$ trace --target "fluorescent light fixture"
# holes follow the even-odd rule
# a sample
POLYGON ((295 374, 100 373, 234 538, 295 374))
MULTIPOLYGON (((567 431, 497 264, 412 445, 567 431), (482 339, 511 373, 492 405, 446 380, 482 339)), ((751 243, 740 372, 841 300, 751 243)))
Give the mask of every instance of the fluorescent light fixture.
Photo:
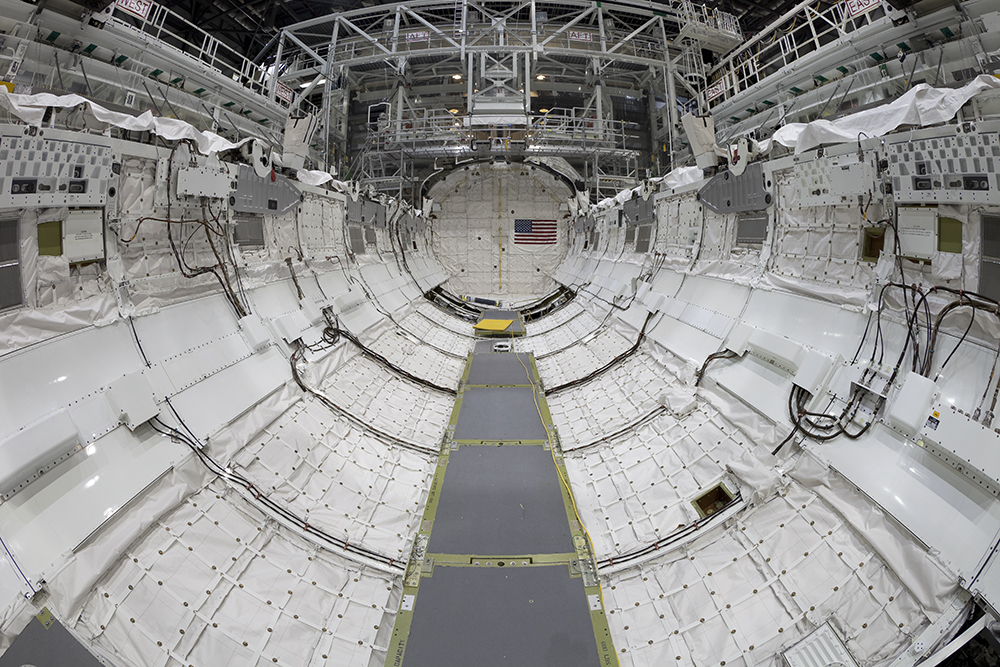
MULTIPOLYGON (((312 82, 306 82, 302 84, 301 83, 300 88, 304 89, 310 86, 312 82)), ((319 80, 316 84, 318 86, 323 85, 327 82, 325 78, 319 80)))

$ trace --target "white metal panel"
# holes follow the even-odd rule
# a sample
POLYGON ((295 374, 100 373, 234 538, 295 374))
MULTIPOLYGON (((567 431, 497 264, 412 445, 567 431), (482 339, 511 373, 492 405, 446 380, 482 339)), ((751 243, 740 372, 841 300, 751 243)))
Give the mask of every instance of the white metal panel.
POLYGON ((29 576, 36 578, 82 541, 144 488, 189 453, 188 449, 154 432, 146 431, 144 439, 138 440, 124 428, 118 428, 89 446, 82 452, 40 479, 0 506, 0 531, 22 567, 29 576))
POLYGON ((707 309, 692 303, 688 303, 681 315, 680 319, 686 323, 700 330, 705 330, 711 321, 713 316, 713 312, 707 309))
POLYGON ((700 276, 688 276, 684 281, 677 294, 678 298, 733 317, 739 316, 750 294, 750 288, 730 281, 721 280, 700 276))
POLYGON ((79 446, 79 433, 68 413, 63 409, 52 415, 0 442, 0 494, 10 493, 25 485, 38 474, 40 470, 64 458, 79 446))
POLYGON ((378 323, 383 317, 374 307, 370 302, 366 302, 349 311, 341 314, 341 318, 347 329, 353 333, 359 335, 366 330, 378 323))
POLYGON ((252 353, 241 335, 234 333, 217 340, 213 340, 196 348, 166 359, 161 364, 175 388, 180 391, 244 357, 252 353))
POLYGON ((199 439, 206 437, 251 407, 290 379, 290 368, 287 360, 273 347, 269 347, 259 354, 253 355, 177 394, 171 403, 199 439))
POLYGON ((746 354, 742 359, 729 364, 719 364, 716 368, 710 367, 707 372, 722 386, 735 396, 787 430, 791 428, 787 412, 788 394, 790 387, 788 378, 768 364, 746 354))
POLYGON ((153 363, 238 331, 238 323, 232 308, 222 295, 213 295, 164 308, 156 313, 135 319, 136 332, 146 357, 153 363))
POLYGON ((990 494, 933 455, 888 429, 876 426, 871 430, 872 436, 861 440, 839 438, 821 445, 809 444, 804 445, 827 461, 923 541, 941 552, 942 557, 964 576, 971 577, 985 557, 1000 529, 1000 506, 990 494))
POLYGON ((700 366, 707 356, 719 350, 721 340, 681 322, 670 318, 662 318, 648 334, 661 345, 686 360, 690 360, 700 366))
MULTIPOLYGON (((290 278, 289 279, 255 288, 249 291, 252 310, 265 321, 282 315, 300 307, 294 284, 290 278)), ((326 290, 328 294, 338 293, 326 290)))
POLYGON ((746 323, 779 333, 806 345, 833 353, 838 353, 848 359, 852 358, 865 327, 867 316, 824 302, 790 294, 756 289, 752 294, 745 312, 742 317, 746 323))
POLYGON ((111 380, 143 367, 127 323, 117 323, 98 329, 87 329, 46 342, 19 353, 8 354, 0 362, 0 437, 10 434, 19 428, 60 407, 65 406, 108 384, 111 380))
POLYGON ((667 296, 674 296, 684 280, 684 275, 680 273, 669 270, 661 270, 654 278, 652 286, 653 290, 667 296))
POLYGON ((0 604, 7 606, 15 599, 25 594, 29 593, 29 589, 17 571, 14 564, 3 549, 0 549, 0 604))

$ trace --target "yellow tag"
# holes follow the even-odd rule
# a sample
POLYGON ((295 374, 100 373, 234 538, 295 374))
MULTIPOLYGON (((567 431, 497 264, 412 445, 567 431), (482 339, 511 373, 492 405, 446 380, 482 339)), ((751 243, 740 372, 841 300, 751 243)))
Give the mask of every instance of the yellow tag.
POLYGON ((939 418, 940 417, 940 413, 937 411, 935 411, 932 413, 935 418, 939 418))

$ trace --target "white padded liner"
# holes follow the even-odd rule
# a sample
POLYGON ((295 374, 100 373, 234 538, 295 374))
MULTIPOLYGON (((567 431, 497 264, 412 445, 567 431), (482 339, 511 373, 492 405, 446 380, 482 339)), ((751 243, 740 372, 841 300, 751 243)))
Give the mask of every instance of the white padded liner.
MULTIPOLYGON (((641 350, 620 364, 593 380, 582 385, 553 394, 545 398, 565 449, 571 449, 574 445, 584 444, 620 429, 648 414, 659 406, 657 399, 666 387, 681 384, 677 380, 641 350)), ((547 386, 553 386, 551 381, 543 372, 542 376, 547 386)))
POLYGON ((361 355, 353 357, 323 380, 322 392, 336 405, 366 423, 391 435, 407 441, 435 448, 440 442, 454 405, 455 397, 405 380, 380 364, 361 355))
POLYGON ((429 345, 419 343, 398 329, 394 329, 383 334, 368 347, 381 355, 397 366, 416 376, 445 387, 457 388, 465 367, 465 358, 458 358, 450 356, 429 345))
POLYGON ((696 411, 679 421, 666 412, 619 439, 578 452, 567 452, 565 459, 569 477, 581 516, 593 539, 598 559, 630 552, 666 537, 673 531, 698 519, 698 515, 690 501, 722 481, 732 493, 737 491, 736 483, 726 472, 726 463, 753 455, 754 445, 707 404, 701 403, 696 411))
POLYGON ((392 558, 405 559, 421 516, 435 468, 435 461, 431 456, 384 443, 353 425, 345 418, 335 414, 316 399, 308 397, 293 406, 233 458, 244 474, 277 501, 334 537, 342 538, 392 558))
POLYGON ((423 300, 415 305, 416 311, 432 322, 461 335, 470 337, 474 335, 473 324, 450 315, 425 300, 423 300))
POLYGON ((783 493, 746 512, 717 532, 686 549, 677 550, 659 559, 603 578, 611 631, 623 667, 653 665, 779 665, 778 653, 829 619, 861 664, 876 664, 895 654, 938 615, 925 612, 875 552, 822 500, 794 482, 783 493))
POLYGON ((414 311, 399 321, 399 326, 406 331, 416 336, 425 343, 438 349, 447 351, 462 356, 467 355, 474 346, 474 339, 456 333, 450 329, 436 324, 425 316, 414 311))
POLYGON ((237 499, 231 503, 218 482, 190 497, 156 523, 103 577, 86 603, 75 629, 99 651, 121 663, 142 667, 194 665, 198 667, 295 666, 331 664, 367 667, 374 651, 384 653, 398 603, 399 578, 356 565, 314 547, 272 524, 237 499))

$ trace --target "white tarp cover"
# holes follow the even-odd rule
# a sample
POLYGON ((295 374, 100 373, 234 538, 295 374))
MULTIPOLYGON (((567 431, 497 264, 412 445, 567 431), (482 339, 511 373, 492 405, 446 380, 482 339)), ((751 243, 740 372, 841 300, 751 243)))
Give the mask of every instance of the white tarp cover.
POLYGON ((935 88, 925 83, 919 84, 889 104, 866 110, 831 121, 821 119, 806 123, 791 123, 777 130, 771 138, 761 142, 761 152, 767 154, 774 142, 793 149, 797 154, 824 144, 855 142, 864 137, 876 137, 884 135, 903 125, 927 126, 950 121, 964 104, 983 91, 1000 88, 1000 78, 989 75, 980 75, 960 89, 935 88))
POLYGON ((60 96, 49 93, 40 93, 32 95, 13 94, 0 87, 0 105, 30 125, 41 126, 47 107, 66 108, 87 105, 97 120, 131 131, 149 131, 168 140, 191 140, 197 145, 200 152, 207 154, 235 148, 251 140, 250 138, 234 143, 212 132, 200 131, 183 120, 155 116, 149 110, 137 116, 111 111, 83 97, 73 94, 60 96))
MULTIPOLYGON (((9 93, 5 88, 0 87, 0 105, 28 124, 40 127, 47 107, 70 108, 85 104, 98 121, 131 131, 148 131, 169 140, 191 140, 197 145, 200 152, 206 154, 237 148, 253 138, 247 138, 234 143, 210 131, 200 131, 186 121, 154 115, 149 109, 138 116, 112 111, 86 98, 73 94, 60 96, 49 93, 41 93, 30 95, 9 93)), ((324 171, 296 169, 296 179, 308 185, 319 186, 336 179, 334 175, 324 171)), ((275 162, 282 164, 281 156, 275 156, 275 162)))

